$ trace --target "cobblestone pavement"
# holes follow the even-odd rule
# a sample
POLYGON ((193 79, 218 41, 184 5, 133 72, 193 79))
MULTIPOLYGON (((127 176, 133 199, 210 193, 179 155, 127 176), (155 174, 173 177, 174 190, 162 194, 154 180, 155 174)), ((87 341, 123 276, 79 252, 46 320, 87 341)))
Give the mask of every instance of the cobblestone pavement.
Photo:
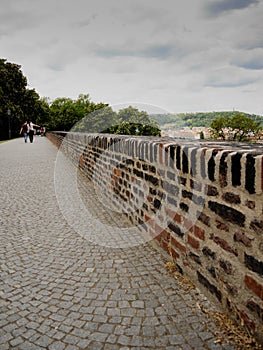
POLYGON ((23 350, 42 349, 54 350, 105 349, 234 349, 225 338, 223 343, 217 343, 215 333, 217 326, 201 310, 197 303, 210 307, 209 302, 196 290, 188 291, 181 287, 175 277, 169 274, 164 266, 164 259, 150 243, 127 249, 113 249, 91 243, 75 232, 67 223, 59 209, 54 189, 54 167, 57 150, 46 138, 36 137, 33 144, 23 142, 22 138, 0 144, 0 183, 1 187, 0 212, 0 349, 19 349, 23 350))

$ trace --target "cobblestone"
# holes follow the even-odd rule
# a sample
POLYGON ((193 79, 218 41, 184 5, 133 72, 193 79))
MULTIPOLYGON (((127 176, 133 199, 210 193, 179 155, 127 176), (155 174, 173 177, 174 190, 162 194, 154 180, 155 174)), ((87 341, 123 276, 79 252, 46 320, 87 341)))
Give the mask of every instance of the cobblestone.
MULTIPOLYGON (((0 184, 1 188, 0 207, 0 328, 0 349, 34 350, 123 349, 161 349, 186 350, 199 349, 212 350, 235 349, 234 344, 229 343, 227 337, 221 344, 215 344, 217 327, 196 305, 196 301, 209 307, 213 307, 199 292, 189 293, 179 285, 177 280, 167 272, 164 266, 164 259, 151 242, 138 247, 116 249, 94 244, 77 233, 66 221, 59 208, 54 187, 54 168, 56 160, 57 150, 46 138, 36 136, 33 144, 25 144, 21 138, 0 144, 0 184)), ((92 208, 94 219, 89 228, 95 234, 99 234, 98 218, 114 231, 114 225, 122 225, 103 208, 103 203, 96 202, 90 194, 89 204, 92 208)), ((80 193, 86 198, 86 192, 92 194, 92 188, 88 182, 79 182, 80 193)))

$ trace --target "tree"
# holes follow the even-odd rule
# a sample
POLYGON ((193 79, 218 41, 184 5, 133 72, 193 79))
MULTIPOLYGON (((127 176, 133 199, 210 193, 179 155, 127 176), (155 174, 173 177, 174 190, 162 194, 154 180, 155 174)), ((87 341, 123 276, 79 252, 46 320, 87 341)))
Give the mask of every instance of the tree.
POLYGON ((158 125, 155 121, 151 120, 149 116, 146 111, 140 111, 132 106, 128 106, 130 107, 119 110, 118 114, 119 124, 112 127, 108 132, 119 134, 130 135, 161 136, 161 131, 158 125))
POLYGON ((117 113, 113 111, 111 107, 100 104, 98 105, 94 105, 95 110, 91 113, 89 113, 76 124, 72 129, 72 131, 89 132, 107 133, 127 135, 156 135, 160 136, 160 130, 156 122, 152 121, 149 117, 147 113, 139 110, 130 106, 127 108, 121 110, 117 113))
POLYGON ((78 117, 76 114, 74 106, 74 102, 72 99, 68 98, 57 98, 51 103, 50 108, 50 118, 49 129, 52 130, 56 130, 63 131, 61 130, 69 131, 74 124, 78 121, 78 117))
POLYGON ((116 111, 115 113, 110 106, 101 103, 97 105, 93 103, 90 107, 90 112, 83 117, 80 122, 73 127, 72 131, 77 131, 91 133, 104 133, 109 132, 112 126, 117 124, 118 122, 116 111))
POLYGON ((221 138, 224 140, 236 141, 241 142, 248 141, 250 136, 255 139, 259 133, 260 134, 262 127, 260 121, 256 121, 249 117, 243 114, 236 114, 230 118, 220 117, 214 120, 211 124, 211 133, 213 138, 221 138))
POLYGON ((212 121, 210 128, 210 130, 212 137, 213 138, 217 139, 219 138, 225 140, 225 133, 224 129, 225 129, 227 125, 227 121, 228 119, 224 117, 219 117, 212 121))
POLYGON ((138 109, 131 106, 128 107, 123 109, 121 109, 119 110, 118 115, 120 122, 127 121, 133 123, 131 122, 138 123, 146 123, 150 122, 150 119, 146 111, 139 111, 138 109))
POLYGON ((243 141, 247 141, 249 135, 256 137, 262 128, 259 122, 254 121, 250 118, 245 116, 246 115, 237 115, 231 118, 228 128, 229 127, 228 135, 230 140, 242 142, 243 141))
POLYGON ((12 128, 14 119, 23 114, 21 107, 21 103, 23 99, 26 89, 27 81, 20 70, 20 66, 12 63, 7 62, 5 59, 0 59, 0 139, 7 139, 9 135, 8 136, 9 121, 12 128), (8 117, 8 109, 10 114, 8 117), (8 118, 12 118, 11 120, 8 118))
POLYGON ((47 97, 43 97, 38 101, 39 103, 39 114, 37 114, 36 119, 36 124, 39 125, 44 126, 47 128, 49 128, 50 118, 50 113, 49 100, 47 97))
POLYGON ((18 136, 21 125, 26 119, 31 119, 35 123, 39 114, 43 112, 42 108, 43 106, 38 95, 34 89, 27 89, 27 80, 21 70, 21 66, 13 63, 8 62, 4 59, 0 59, 0 139, 7 139, 9 136, 9 124, 10 124, 12 136, 18 136), (10 113, 8 116, 8 109, 10 113))
POLYGON ((53 101, 50 106, 50 121, 49 126, 50 130, 59 130, 85 132, 100 132, 108 125, 103 123, 103 114, 104 116, 108 113, 106 112, 108 104, 99 103, 97 104, 91 101, 88 94, 80 94, 77 100, 73 100, 69 98, 58 98, 53 101), (103 110, 106 108, 104 112, 103 110))

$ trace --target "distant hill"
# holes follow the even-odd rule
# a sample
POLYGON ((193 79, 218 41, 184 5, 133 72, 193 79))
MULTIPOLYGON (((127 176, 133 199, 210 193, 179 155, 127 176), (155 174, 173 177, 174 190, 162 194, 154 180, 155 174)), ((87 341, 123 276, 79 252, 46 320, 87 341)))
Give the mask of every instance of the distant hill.
POLYGON ((160 126, 162 128, 169 125, 170 127, 174 128, 191 127, 189 128, 196 127, 205 127, 209 128, 213 120, 219 117, 233 117, 234 115, 241 114, 251 118, 256 121, 260 121, 263 127, 263 116, 253 114, 249 114, 237 111, 223 111, 219 112, 205 112, 191 113, 169 114, 150 114, 151 119, 155 120, 160 126))

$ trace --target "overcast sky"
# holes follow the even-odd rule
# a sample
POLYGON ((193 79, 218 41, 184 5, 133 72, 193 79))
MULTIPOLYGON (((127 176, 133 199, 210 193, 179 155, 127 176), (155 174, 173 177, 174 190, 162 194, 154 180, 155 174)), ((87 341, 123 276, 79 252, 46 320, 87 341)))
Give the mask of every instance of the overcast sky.
POLYGON ((21 65, 21 69, 28 80, 29 88, 34 88, 41 97, 48 97, 52 100, 58 97, 69 97, 75 99, 82 93, 89 93, 93 102, 105 102, 111 105, 139 103, 143 105, 151 105, 171 113, 228 110, 236 110, 263 115, 263 0, 92 0, 0 0, 0 57, 21 65))

